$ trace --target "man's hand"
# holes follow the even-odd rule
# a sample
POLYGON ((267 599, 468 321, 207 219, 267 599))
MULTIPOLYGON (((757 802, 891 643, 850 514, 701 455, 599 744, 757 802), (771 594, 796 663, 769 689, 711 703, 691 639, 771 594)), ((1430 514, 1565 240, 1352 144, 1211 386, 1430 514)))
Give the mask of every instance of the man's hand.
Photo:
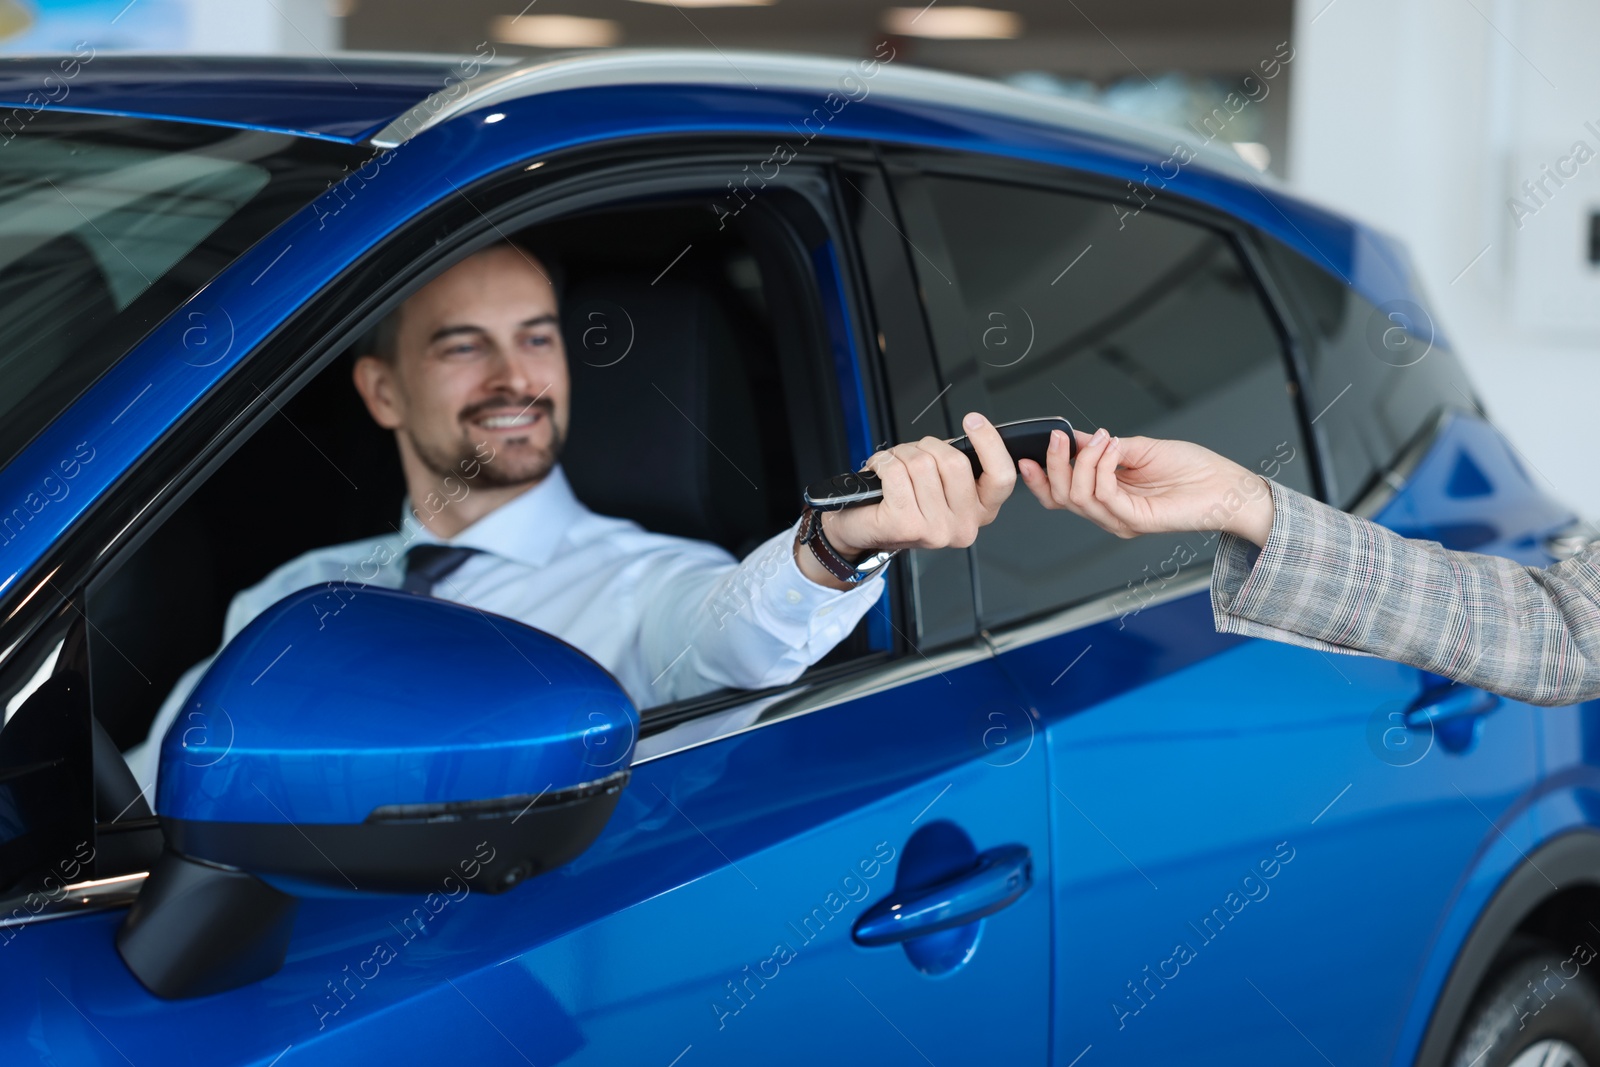
POLYGON ((1046 508, 1070 510, 1124 539, 1150 532, 1216 530, 1233 533, 1262 546, 1270 533, 1274 514, 1269 488, 1260 476, 1196 443, 1140 437, 1112 438, 1103 427, 1091 435, 1076 431, 1079 448, 1076 464, 1069 464, 1069 451, 1064 432, 1053 432, 1045 471, 1028 459, 1019 464, 1023 481, 1046 508))
MULTIPOLYGON (((930 436, 874 454, 863 467, 876 473, 882 483, 883 499, 877 504, 823 513, 823 533, 835 550, 853 563, 875 552, 917 548, 967 547, 976 540, 979 529, 993 521, 1016 483, 1016 468, 997 430, 984 416, 971 412, 962 421, 984 471, 976 480, 967 457, 944 441, 930 436)), ((826 571, 807 548, 800 548, 796 556, 803 573, 816 583, 839 588, 848 587, 826 571)))

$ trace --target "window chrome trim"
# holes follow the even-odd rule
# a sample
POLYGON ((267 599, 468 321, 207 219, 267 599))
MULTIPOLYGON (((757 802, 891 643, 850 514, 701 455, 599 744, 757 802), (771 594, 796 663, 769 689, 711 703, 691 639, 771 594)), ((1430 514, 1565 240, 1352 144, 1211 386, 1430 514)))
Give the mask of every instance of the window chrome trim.
POLYGON ((36 891, 0 900, 0 928, 13 927, 129 906, 134 902, 148 877, 148 872, 138 872, 109 878, 69 884, 55 891, 36 891), (31 909, 27 901, 44 897, 44 904, 36 910, 31 909))
MULTIPOLYGON (((367 141, 373 148, 393 149, 427 130, 466 113, 515 100, 563 90, 618 85, 689 84, 816 92, 819 97, 847 90, 846 77, 871 83, 870 92, 906 101, 954 107, 1086 133, 1167 156, 1173 151, 1174 133, 1166 127, 1106 110, 1098 106, 1014 88, 998 81, 907 66, 891 57, 879 60, 876 72, 868 76, 860 68, 864 60, 790 53, 681 49, 621 49, 531 60, 516 67, 485 72, 434 93, 392 121, 367 141)), ((1251 166, 1236 153, 1195 138, 1194 153, 1209 168, 1261 187, 1280 188, 1278 179, 1251 166)))
POLYGON ((994 657, 988 644, 980 642, 928 654, 918 653, 837 681, 800 685, 788 691, 764 695, 745 704, 680 723, 637 742, 633 767, 705 745, 949 672, 994 657))
POLYGON ((1429 426, 1419 434, 1403 449, 1390 467, 1382 474, 1377 483, 1349 509, 1349 513, 1370 520, 1403 490, 1426 455, 1430 452, 1448 424, 1461 413, 1459 409, 1447 408, 1439 412, 1429 426))
POLYGON ((1209 565, 1204 573, 1176 578, 1165 584, 1149 599, 1144 601, 1132 612, 1126 610, 1128 591, 1124 590, 1056 612, 1041 619, 1014 625, 988 633, 988 639, 997 654, 1052 638, 1066 633, 1189 596, 1210 587, 1211 575, 1209 565))

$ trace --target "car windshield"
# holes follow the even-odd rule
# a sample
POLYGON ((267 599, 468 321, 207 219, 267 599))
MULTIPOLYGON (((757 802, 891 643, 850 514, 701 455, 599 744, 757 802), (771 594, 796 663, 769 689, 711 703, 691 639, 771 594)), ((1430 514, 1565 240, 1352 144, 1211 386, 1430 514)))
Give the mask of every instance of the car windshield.
POLYGON ((144 335, 254 242, 341 177, 344 166, 363 157, 361 150, 257 131, 88 115, 38 113, 18 130, 13 122, 0 132, 0 464, 8 461, 144 335))

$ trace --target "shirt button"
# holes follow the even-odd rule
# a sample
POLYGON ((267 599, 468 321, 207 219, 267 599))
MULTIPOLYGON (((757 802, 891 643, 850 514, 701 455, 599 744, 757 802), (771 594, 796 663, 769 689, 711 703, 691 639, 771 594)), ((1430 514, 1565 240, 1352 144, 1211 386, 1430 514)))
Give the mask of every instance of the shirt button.
POLYGON ((825 616, 831 613, 833 609, 832 606, 824 606, 818 610, 817 614, 820 616, 825 616))
POLYGON ((792 588, 787 591, 786 598, 790 604, 800 604, 802 597, 798 590, 792 588))

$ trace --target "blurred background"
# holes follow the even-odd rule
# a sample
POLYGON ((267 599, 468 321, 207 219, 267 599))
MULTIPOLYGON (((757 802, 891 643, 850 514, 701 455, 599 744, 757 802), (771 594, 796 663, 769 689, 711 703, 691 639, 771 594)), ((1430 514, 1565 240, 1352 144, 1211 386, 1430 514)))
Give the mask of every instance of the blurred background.
POLYGON ((269 52, 317 55, 335 64, 339 51, 472 52, 487 41, 501 55, 535 56, 574 49, 654 46, 783 50, 866 57, 887 36, 909 62, 1001 80, 1028 91, 1069 96, 1180 128, 1201 122, 1264 58, 1293 53, 1267 95, 1225 127, 1236 152, 1305 196, 1368 220, 1407 241, 1446 333, 1465 361, 1494 416, 1536 472, 1582 512, 1600 517, 1600 465, 1592 461, 1588 429, 1600 420, 1600 69, 1591 52, 1600 35, 1600 4, 1590 0, 1002 0, 981 7, 854 0, 356 0, 0 0, 0 52, 70 51, 82 41, 95 48, 195 52, 269 52))

